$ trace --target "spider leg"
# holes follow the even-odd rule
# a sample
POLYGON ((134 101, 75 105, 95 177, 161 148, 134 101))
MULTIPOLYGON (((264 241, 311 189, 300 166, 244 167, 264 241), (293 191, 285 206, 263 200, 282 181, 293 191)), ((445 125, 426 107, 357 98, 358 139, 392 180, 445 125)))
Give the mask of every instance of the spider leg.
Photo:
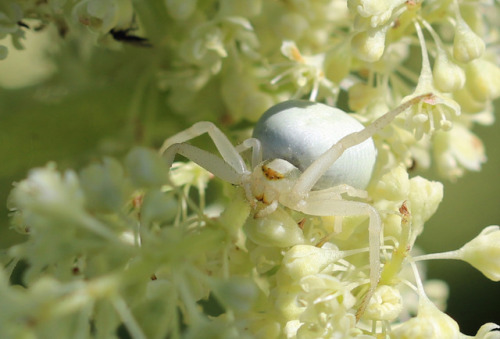
POLYGON ((415 104, 423 100, 432 98, 432 94, 425 94, 413 98, 405 102, 393 110, 388 112, 360 131, 349 134, 342 138, 310 165, 302 174, 297 181, 292 190, 299 199, 307 194, 328 169, 347 149, 363 142, 371 137, 390 123, 396 116, 415 104))
POLYGON ((378 284, 380 277, 380 240, 382 236, 382 223, 379 215, 375 208, 366 203, 354 201, 332 199, 331 193, 328 189, 319 191, 312 191, 298 206, 294 208, 306 214, 318 216, 344 216, 365 215, 369 215, 369 224, 368 228, 369 236, 369 250, 370 272, 370 287, 362 302, 356 316, 358 320, 363 313, 378 284))
POLYGON ((254 168, 262 162, 262 148, 261 143, 258 139, 254 138, 248 138, 236 147, 236 150, 240 153, 241 153, 251 148, 252 150, 252 168, 254 168))
POLYGON ((174 160, 176 154, 179 154, 196 163, 216 176, 234 185, 242 185, 242 174, 238 173, 232 166, 216 155, 194 146, 184 143, 176 143, 169 146, 163 153, 163 157, 165 158, 168 168, 170 168, 174 160))
POLYGON ((314 191, 316 192, 320 192, 326 196, 330 195, 333 197, 338 197, 338 199, 341 199, 341 194, 346 194, 351 197, 366 199, 368 198, 368 193, 364 190, 358 189, 349 185, 345 184, 340 184, 342 185, 337 185, 333 187, 327 188, 320 191, 314 191))
POLYGON ((210 122, 203 121, 195 124, 186 130, 182 131, 167 139, 165 141, 160 149, 160 154, 166 152, 168 148, 174 144, 183 143, 203 134, 208 133, 225 162, 231 166, 235 172, 241 174, 248 173, 248 170, 241 156, 236 149, 231 143, 228 138, 224 135, 220 129, 210 122))

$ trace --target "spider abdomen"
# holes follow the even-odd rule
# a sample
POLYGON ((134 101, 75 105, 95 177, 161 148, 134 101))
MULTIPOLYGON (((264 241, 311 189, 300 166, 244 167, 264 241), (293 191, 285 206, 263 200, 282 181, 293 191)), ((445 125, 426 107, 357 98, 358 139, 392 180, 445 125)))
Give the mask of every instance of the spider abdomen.
MULTIPOLYGON (((321 155, 344 136, 361 130, 365 127, 354 118, 341 110, 319 103, 297 100, 291 100, 277 104, 265 112, 256 125, 252 135, 262 143, 263 155, 264 160, 277 158, 286 160, 303 171, 321 155)), ((346 184, 363 190, 369 183, 375 163, 377 153, 372 139, 370 138, 360 144, 347 149, 337 161, 333 164, 316 184, 313 189, 322 189, 342 184, 346 184)))

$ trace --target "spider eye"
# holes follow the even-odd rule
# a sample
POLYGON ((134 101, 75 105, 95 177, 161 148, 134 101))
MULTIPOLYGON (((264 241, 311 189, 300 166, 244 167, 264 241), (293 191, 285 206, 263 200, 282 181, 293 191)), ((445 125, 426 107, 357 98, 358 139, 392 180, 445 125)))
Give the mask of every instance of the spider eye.
POLYGON ((290 176, 294 171, 297 171, 297 168, 289 162, 285 160, 281 159, 274 159, 270 161, 265 161, 261 166, 262 171, 265 177, 269 180, 278 180, 283 179, 290 176))
POLYGON ((276 171, 269 167, 265 165, 262 165, 262 171, 267 179, 270 180, 279 180, 284 178, 284 175, 281 173, 276 171))
MULTIPOLYGON (((262 145, 264 159, 282 159, 303 171, 313 162, 341 138, 365 127, 353 117, 339 109, 322 104, 308 101, 293 100, 280 103, 267 110, 257 123, 252 136, 259 139, 262 145)), ((376 150, 371 138, 364 142, 349 149, 337 160, 317 183, 313 189, 321 189, 331 187, 340 184, 346 184, 361 189, 365 189, 371 178, 376 158, 376 150)))

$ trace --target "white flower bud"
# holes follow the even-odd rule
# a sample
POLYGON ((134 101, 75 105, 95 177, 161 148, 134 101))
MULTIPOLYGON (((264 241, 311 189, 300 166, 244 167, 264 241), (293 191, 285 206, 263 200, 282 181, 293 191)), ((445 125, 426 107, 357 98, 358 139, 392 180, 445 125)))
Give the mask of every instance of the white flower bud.
POLYGON ((457 25, 455 29, 455 35, 453 45, 453 54, 455 59, 461 62, 466 63, 478 58, 484 53, 485 48, 485 44, 483 40, 471 30, 469 26, 465 22, 462 18, 458 17, 457 20, 457 25))
POLYGON ((26 211, 44 214, 51 214, 55 217, 57 216, 78 215, 84 211, 84 195, 79 183, 76 173, 72 171, 66 171, 63 176, 57 171, 54 163, 50 163, 45 168, 37 168, 30 171, 28 178, 18 183, 12 192, 11 198, 14 204, 18 207, 26 211))
POLYGON ((298 40, 306 33, 309 28, 309 24, 305 17, 301 13, 291 12, 283 15, 276 22, 274 28, 275 33, 283 40, 298 40))
POLYGON ((465 83, 465 73, 463 69, 459 66, 451 61, 447 56, 445 51, 440 49, 438 52, 434 65, 433 72, 433 78, 434 86, 439 90, 443 92, 453 92, 463 87, 465 83))
POLYGON ((395 327, 394 328, 391 334, 391 339, 417 339, 440 338, 458 338, 462 337, 457 322, 438 309, 425 297, 421 297, 419 302, 418 315, 415 317, 395 327))
POLYGON ((464 245, 459 251, 461 259, 467 262, 480 271, 488 278, 494 281, 500 281, 500 227, 495 225, 487 227, 476 237, 464 245))
POLYGON ((129 0, 86 0, 77 4, 73 9, 73 17, 79 22, 97 32, 103 33, 107 33, 114 28, 128 28, 132 21, 133 17, 133 11, 132 2, 129 0))
POLYGON ((436 211, 443 198, 443 184, 436 181, 430 181, 424 178, 418 176, 410 179, 409 201, 410 201, 412 220, 412 233, 413 241, 423 230, 424 224, 436 211))
POLYGON ((479 171, 482 165, 486 160, 484 147, 481 141, 476 135, 472 133, 465 127, 457 123, 453 129, 447 132, 436 132, 434 139, 434 157, 440 174, 444 177, 453 180, 463 175, 465 170, 474 171, 479 171))
POLYGON ((466 70, 467 81, 466 82, 466 86, 475 100, 482 102, 489 100, 494 100, 500 96, 500 68, 496 65, 484 59, 478 59, 480 60, 475 60, 467 65, 466 70))
POLYGON ((294 220, 282 209, 280 208, 271 214, 263 218, 249 218, 244 226, 244 229, 247 235, 252 241, 261 246, 282 247, 287 247, 303 243, 304 239, 302 231, 294 220))
POLYGON ((282 266, 283 271, 289 275, 294 280, 298 280, 303 277, 321 272, 328 265, 333 263, 343 257, 343 255, 341 251, 330 249, 320 248, 310 245, 296 245, 289 250, 285 255, 283 259, 282 266))
MULTIPOLYGON (((484 101, 479 101, 473 97, 471 92, 466 85, 461 89, 453 93, 453 99, 460 105, 462 112, 468 114, 481 113, 486 112, 488 103, 484 101)), ((485 124, 486 123, 478 122, 481 124, 485 124)))
POLYGON ((376 0, 351 0, 347 2, 349 8, 352 13, 357 12, 361 17, 365 18, 369 18, 370 26, 375 27, 386 23, 390 19, 392 14, 394 10, 404 2, 404 0, 389 0, 384 1, 376 0))
POLYGON ((381 58, 383 54, 385 49, 385 45, 386 33, 389 26, 384 26, 384 27, 361 32, 355 35, 352 40, 352 49, 355 56, 364 61, 369 62, 373 62, 377 61, 381 58))
POLYGON ((477 333, 473 338, 478 339, 500 339, 500 326, 494 323, 487 323, 483 325, 482 325, 478 332, 477 333))

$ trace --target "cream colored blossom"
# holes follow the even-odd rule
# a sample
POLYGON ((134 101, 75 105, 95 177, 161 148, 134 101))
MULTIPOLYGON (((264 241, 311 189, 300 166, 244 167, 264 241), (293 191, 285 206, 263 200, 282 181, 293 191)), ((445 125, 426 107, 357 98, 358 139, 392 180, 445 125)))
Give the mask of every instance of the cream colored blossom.
POLYGON ((131 0, 82 0, 73 9, 73 15, 78 22, 97 32, 105 34, 109 32, 112 29, 125 29, 129 28, 132 22, 133 13, 133 9, 131 0))
POLYGON ((500 67, 497 65, 485 59, 477 59, 466 65, 466 73, 467 77, 466 86, 475 100, 482 102, 497 99, 500 95, 500 67))
POLYGON ((16 185, 11 197, 17 206, 28 211, 51 213, 58 215, 67 215, 73 213, 79 214, 83 212, 84 208, 84 194, 80 187, 77 175, 72 171, 67 171, 63 175, 57 171, 54 163, 51 163, 43 168, 32 169, 27 179, 20 182, 16 185))
POLYGON ((457 64, 450 60, 446 52, 442 49, 438 49, 433 69, 433 82, 435 87, 439 90, 443 92, 452 92, 456 91, 460 89, 464 86, 466 78, 465 75, 465 71, 457 64))
POLYGON ((297 281, 301 278, 313 274, 319 273, 329 265, 332 264, 343 256, 342 252, 334 249, 324 249, 309 245, 296 245, 286 252, 283 259, 282 268, 283 272, 290 276, 290 278, 297 281))
POLYGON ((481 233, 458 250, 461 259, 467 262, 480 271, 488 278, 494 281, 500 281, 500 226, 488 226, 481 233))
POLYGON ((476 34, 475 34, 461 17, 459 12, 457 16, 457 21, 453 45, 453 54, 456 60, 465 63, 469 62, 480 57, 484 52, 485 48, 485 44, 483 40, 476 34))
POLYGON ((385 24, 390 19, 394 12, 397 8, 406 2, 403 0, 392 0, 388 1, 370 0, 348 0, 348 6, 352 14, 354 12, 360 16, 369 20, 371 27, 376 27, 385 24))
POLYGON ((431 134, 436 130, 440 129, 447 130, 451 128, 456 117, 460 115, 461 112, 459 104, 451 98, 441 93, 434 87, 432 74, 424 38, 419 24, 415 24, 421 45, 422 55, 422 69, 419 77, 417 86, 413 94, 403 99, 403 101, 422 94, 429 93, 433 93, 433 99, 415 105, 406 111, 404 127, 410 130, 414 130, 417 140, 421 139, 424 134, 431 134))
POLYGON ((426 297, 421 297, 419 302, 418 315, 415 317, 401 324, 394 327, 390 335, 391 339, 417 339, 440 338, 458 339, 462 336, 459 330, 458 324, 450 317, 436 308, 426 297))
POLYGON ((394 287, 386 285, 381 285, 376 289, 374 294, 371 299, 365 311, 364 317, 369 319, 378 320, 384 320, 391 321, 396 319, 400 314, 403 308, 402 299, 401 295, 398 289, 394 287))
POLYGON ((484 147, 481 140, 474 134, 461 124, 456 124, 450 131, 446 132, 439 131, 435 133, 433 141, 434 160, 441 175, 449 179, 454 180, 464 174, 466 170, 471 171, 479 171, 482 165, 486 160, 484 147))
POLYGON ((321 89, 324 88, 330 92, 333 98, 338 90, 330 80, 326 78, 324 68, 325 54, 323 53, 312 55, 303 55, 297 46, 293 41, 286 40, 282 42, 281 49, 281 53, 292 62, 291 66, 285 71, 270 81, 273 84, 277 84, 283 78, 290 75, 298 88, 298 92, 293 96, 298 97, 310 91, 309 98, 311 101, 315 101, 321 89))
POLYGON ((380 28, 376 28, 367 30, 356 34, 352 39, 352 50, 354 55, 364 61, 369 62, 374 62, 379 60, 382 56, 385 50, 386 36, 389 26, 387 25, 380 28))

